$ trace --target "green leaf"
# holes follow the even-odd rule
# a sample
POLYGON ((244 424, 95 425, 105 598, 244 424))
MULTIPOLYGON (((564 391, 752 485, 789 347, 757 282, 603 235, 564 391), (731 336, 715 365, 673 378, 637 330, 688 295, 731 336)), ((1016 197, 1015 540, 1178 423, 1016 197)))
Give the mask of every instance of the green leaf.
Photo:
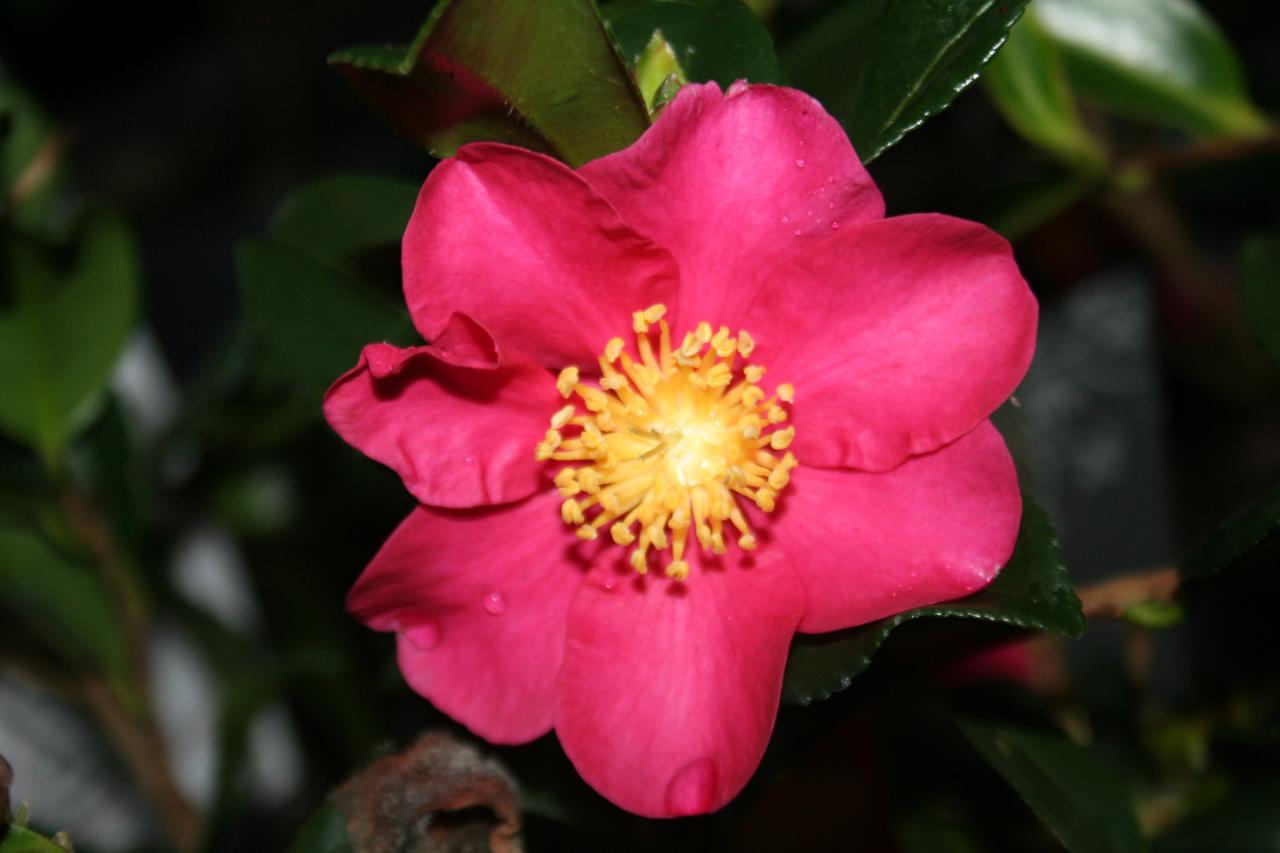
POLYGON ((674 47, 677 60, 689 80, 697 82, 715 81, 725 88, 740 78, 755 83, 782 83, 783 77, 769 32, 751 10, 739 0, 640 0, 631 3, 625 0, 606 7, 604 11, 609 27, 629 65, 634 67, 657 31, 674 47))
POLYGON ((399 244, 418 192, 414 186, 376 178, 338 177, 318 182, 289 196, 274 219, 267 238, 243 242, 238 251, 239 277, 249 316, 273 361, 291 377, 311 407, 317 405, 330 383, 355 364, 363 344, 379 341, 408 344, 417 338, 399 294, 399 244))
POLYGON ((1155 840, 1152 849, 1157 853, 1200 853, 1211 850, 1256 853, 1280 853, 1280 810, 1275 807, 1280 801, 1280 782, 1273 780, 1265 783, 1249 785, 1207 811, 1176 825, 1155 840))
POLYGON ((306 823, 290 847, 288 853, 349 853, 353 850, 347 833, 345 816, 330 802, 326 802, 306 823))
POLYGON ((971 743, 1053 832, 1067 849, 1076 853, 1120 853, 1144 849, 1133 807, 1133 796, 1093 751, 1077 745, 1060 735, 1018 727, 985 725, 974 722, 961 722, 960 728, 971 743))
POLYGON ((983 75, 984 83, 994 103, 1011 126, 1029 141, 1076 168, 1091 172, 1097 171, 1105 164, 1106 154, 1082 125, 1067 79, 1065 67, 1059 47, 1046 33, 1032 10, 1028 10, 1011 32, 1008 40, 988 65, 983 75))
POLYGON ((946 108, 952 100, 972 83, 1000 45, 1026 5, 1026 0, 870 0, 844 3, 790 43, 782 61, 794 84, 816 96, 845 126, 864 163, 872 161, 926 119, 946 108))
POLYGON ((1108 0, 1037 0, 1036 12, 1046 31, 1062 46, 1073 87, 1082 98, 1118 115, 1207 136, 1248 136, 1265 132, 1268 122, 1249 101, 1237 57, 1214 23, 1191 0, 1127 0, 1121 4, 1108 0))
POLYGON ((1280 366, 1280 236, 1255 236, 1244 244, 1240 259, 1240 298, 1245 318, 1262 347, 1275 362, 1280 366))
POLYGON ((0 74, 0 214, 23 228, 38 231, 46 225, 51 202, 57 192, 62 170, 58 169, 61 144, 50 122, 27 95, 0 74))
POLYGON ((0 522, 0 620, 6 627, 37 638, 47 647, 74 665, 94 668, 110 675, 122 675, 128 668, 128 654, 124 631, 107 592, 94 568, 56 550, 36 534, 5 522, 0 522))
POLYGON ((965 599, 911 610, 868 625, 822 635, 797 635, 792 645, 783 684, 783 701, 804 704, 823 699, 845 688, 870 665, 872 657, 893 630, 905 622, 924 617, 949 617, 968 618, 1079 637, 1086 627, 1080 605, 1061 559, 1060 544, 1045 512, 1025 495, 1023 517, 1015 548, 1008 564, 988 587, 965 599))
POLYGON ((107 214, 89 216, 77 231, 69 248, 61 250, 9 232, 0 233, 0 369, 5 377, 5 391, 0 396, 0 430, 37 450, 50 468, 56 467, 64 444, 86 422, 105 389, 113 367, 135 322, 137 271, 132 242, 122 223, 107 214))
POLYGON ((25 827, 16 825, 9 825, 6 830, 0 827, 0 853, 67 853, 67 849, 25 827))
POLYGON ((1216 573, 1230 566, 1256 547, 1280 532, 1280 485, 1277 485, 1256 501, 1239 511, 1198 543, 1180 564, 1180 576, 1186 580, 1199 579, 1216 573))
POLYGON ((461 144, 482 140, 505 142, 553 154, 574 167, 630 145, 648 126, 648 115, 635 85, 606 32, 592 0, 445 0, 437 5, 411 45, 404 47, 358 47, 336 52, 329 60, 393 127, 436 156, 452 155, 461 144))

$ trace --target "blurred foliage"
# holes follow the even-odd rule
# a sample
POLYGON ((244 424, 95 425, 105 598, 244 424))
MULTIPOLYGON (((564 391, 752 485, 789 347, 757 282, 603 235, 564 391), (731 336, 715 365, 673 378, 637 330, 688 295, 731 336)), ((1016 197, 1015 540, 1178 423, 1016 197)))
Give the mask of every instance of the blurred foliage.
MULTIPOLYGON (((90 722, 118 759, 114 787, 140 792, 150 804, 138 849, 342 851, 351 841, 328 791, 424 729, 454 726, 402 684, 390 645, 343 615, 345 588, 411 503, 394 477, 344 448, 319 421, 319 397, 370 340, 416 341, 400 296, 398 242, 431 160, 378 141, 379 128, 320 75, 322 53, 347 40, 413 39, 407 47, 342 49, 329 62, 401 134, 438 157, 480 138, 525 145, 576 165, 631 143, 682 81, 781 82, 811 91, 843 124, 891 202, 980 217, 1012 238, 1046 310, 1065 300, 1085 275, 1122 266, 1150 271, 1176 457, 1172 462, 1183 588, 1124 600, 1124 624, 1106 624, 1084 594, 1090 636, 1068 652, 1057 635, 1077 637, 1085 626, 1051 522, 1035 502, 1038 475, 1011 434, 1028 500, 1014 561, 987 591, 842 633, 797 640, 788 669, 785 705, 763 765, 742 795, 718 815, 667 823, 622 814, 582 784, 553 738, 489 751, 518 779, 525 845, 531 850, 844 849, 852 836, 871 849, 1276 850, 1280 715, 1274 627, 1280 365, 1280 273, 1273 191, 1280 174, 1273 50, 1242 61, 1233 43, 1261 13, 1245 6, 1229 28, 1189 0, 993 2, 989 0, 616 0, 612 2, 455 0, 388 13, 336 3, 302 11, 321 42, 309 58, 291 50, 311 29, 275 10, 208 11, 173 23, 175 45, 223 27, 258 70, 243 98, 228 73, 209 84, 199 50, 150 54, 123 11, 90 12, 75 33, 65 33, 66 3, 0 2, 0 517, 0 684, 53 695, 90 722), (165 636, 187 641, 214 687, 211 793, 198 805, 173 777, 148 671, 165 636), (142 133, 113 150, 111 127, 184 125, 154 105, 146 74, 172 81, 171 102, 196 110, 225 89, 234 102, 171 145, 208 169, 193 183, 142 133), (196 532, 220 533, 245 569, 246 609, 233 616, 174 567, 196 532), (169 416, 151 424, 139 416, 119 358, 150 330, 181 370, 169 416), (265 801, 254 784, 255 727, 271 708, 283 708, 302 753, 301 774, 283 800, 265 801), (295 185, 264 228, 264 210, 210 230, 228 174, 252 173, 268 162, 276 176, 244 197, 275 199, 295 185), (219 323, 192 282, 232 279, 230 242, 247 236, 235 254, 240 293, 219 323), (226 263, 209 272, 168 225, 186 209, 188 227, 226 263), (960 663, 994 647, 1015 665, 962 676, 960 663), (72 71, 54 71, 40 49, 58 32, 72 71), (316 89, 343 107, 308 116, 316 89), (216 342, 202 360, 188 355, 205 338, 216 342), (95 104, 112 85, 130 97, 95 104), (325 177, 341 170, 396 175, 325 177)), ((18 822, 0 835, 2 853, 63 849, 18 822)), ((1089 557, 1109 572, 1136 569, 1103 552, 1089 557)), ((14 790, 36 801, 55 793, 24 788, 21 766, 14 790)))

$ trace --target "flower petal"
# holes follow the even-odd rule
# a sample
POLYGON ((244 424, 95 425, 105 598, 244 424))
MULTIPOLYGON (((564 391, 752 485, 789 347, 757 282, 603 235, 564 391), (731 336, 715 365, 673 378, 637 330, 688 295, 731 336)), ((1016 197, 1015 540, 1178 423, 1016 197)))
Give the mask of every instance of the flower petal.
POLYGON ((508 351, 502 363, 485 368, 449 362, 460 357, 431 347, 399 348, 383 343, 366 346, 357 365, 337 380, 325 395, 324 416, 341 437, 369 457, 397 471, 410 493, 423 503, 444 507, 464 507, 503 503, 524 498, 546 484, 545 464, 535 460, 535 447, 548 430, 550 417, 565 403, 556 392, 554 376, 531 361, 508 351))
POLYGON ((567 643, 557 702, 556 730, 570 759, 590 785, 620 807, 644 816, 666 817, 715 811, 738 793, 757 767, 773 727, 788 647, 804 605, 799 586, 782 560, 762 552, 752 565, 740 563, 734 550, 707 569, 695 555, 687 584, 673 584, 664 578, 600 575, 583 584, 571 605, 567 643))
POLYGON ((888 471, 908 456, 931 452, 973 429, 1012 393, 1028 368, 1034 349, 1038 307, 1013 258, 1008 242, 982 225, 937 214, 923 214, 869 222, 832 235, 825 246, 796 253, 766 275, 742 310, 741 322, 760 342, 752 360, 766 366, 771 380, 794 383, 795 453, 803 465, 888 471))
POLYGON ((672 257, 623 223, 616 211, 568 167, 544 155, 500 144, 480 143, 465 146, 434 169, 423 186, 402 243, 405 296, 415 324, 426 340, 434 342, 455 310, 471 316, 503 346, 514 346, 551 369, 573 364, 590 367, 609 338, 627 332, 632 311, 673 298, 678 276, 672 257))
POLYGON ((396 631, 400 669, 413 689, 480 736, 497 743, 523 743, 546 733, 552 726, 556 677, 561 665, 568 608, 585 568, 573 551, 576 541, 559 522, 558 495, 550 490, 517 504, 473 510, 415 509, 385 543, 349 593, 348 610, 375 630, 396 631))
POLYGON ((765 85, 734 85, 723 96, 715 83, 685 86, 650 129, 634 145, 581 167, 579 173, 619 210, 626 222, 670 251, 679 263, 682 285, 677 316, 689 328, 704 318, 716 324, 739 284, 777 252, 794 241, 796 231, 803 235, 828 231, 832 220, 851 223, 883 217, 883 200, 837 122, 812 98, 797 90, 765 85))
POLYGON ((848 628, 914 608, 965 596, 989 584, 1011 555, 1021 516, 1021 501, 1015 467, 1000 435, 988 421, 967 435, 931 454, 910 459, 890 472, 877 474, 845 470, 797 468, 762 541, 761 550, 777 547, 789 558, 806 591, 806 611, 799 630, 814 633, 848 628))

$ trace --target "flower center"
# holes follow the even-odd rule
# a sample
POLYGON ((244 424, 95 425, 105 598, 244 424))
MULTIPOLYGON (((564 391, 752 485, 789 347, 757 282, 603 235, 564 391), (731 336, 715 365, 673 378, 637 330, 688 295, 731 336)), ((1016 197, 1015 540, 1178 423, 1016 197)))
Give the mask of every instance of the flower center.
POLYGON ((633 314, 637 357, 628 354, 623 338, 609 340, 599 361, 600 377, 596 386, 582 382, 578 367, 568 367, 558 375, 557 388, 566 400, 576 395, 584 411, 572 403, 555 413, 545 439, 536 447, 536 459, 579 462, 558 472, 554 482, 563 496, 562 517, 585 540, 593 540, 606 525, 613 541, 624 548, 634 546, 629 563, 640 574, 648 571, 650 550, 671 552, 664 572, 681 581, 690 573, 685 557, 691 530, 700 547, 717 555, 725 552, 725 522, 733 526, 742 550, 754 550, 758 545, 738 502, 745 498, 770 513, 798 462, 789 450, 795 428, 784 425, 795 390, 785 383, 769 398, 758 385, 765 371, 760 365, 737 365, 752 354, 756 343, 745 330, 733 338, 727 326, 716 331, 704 320, 673 349, 663 304, 633 314), (656 350, 651 336, 657 326, 656 350))

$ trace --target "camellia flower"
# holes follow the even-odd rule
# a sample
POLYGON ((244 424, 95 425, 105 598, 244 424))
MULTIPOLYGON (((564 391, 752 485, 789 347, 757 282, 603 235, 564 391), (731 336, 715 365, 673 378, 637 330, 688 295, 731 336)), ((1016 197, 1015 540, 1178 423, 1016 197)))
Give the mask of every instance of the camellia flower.
POLYGON ((411 687, 479 735, 497 743, 524 743, 553 729, 584 779, 614 803, 645 816, 673 816, 717 810, 741 789, 759 763, 774 723, 791 636, 844 628, 975 591, 991 581, 1011 553, 1022 510, 1014 466, 988 416, 1013 391, 1032 358, 1037 308, 1004 240, 981 225, 933 214, 884 218, 882 199, 839 126, 808 96, 792 89, 737 84, 723 94, 715 85, 688 85, 635 145, 575 170, 546 156, 499 144, 470 144, 434 168, 422 190, 403 242, 404 290, 424 347, 371 344, 325 397, 327 419, 345 440, 396 471, 419 504, 376 555, 349 595, 349 610, 376 630, 396 632, 399 665, 411 687))

